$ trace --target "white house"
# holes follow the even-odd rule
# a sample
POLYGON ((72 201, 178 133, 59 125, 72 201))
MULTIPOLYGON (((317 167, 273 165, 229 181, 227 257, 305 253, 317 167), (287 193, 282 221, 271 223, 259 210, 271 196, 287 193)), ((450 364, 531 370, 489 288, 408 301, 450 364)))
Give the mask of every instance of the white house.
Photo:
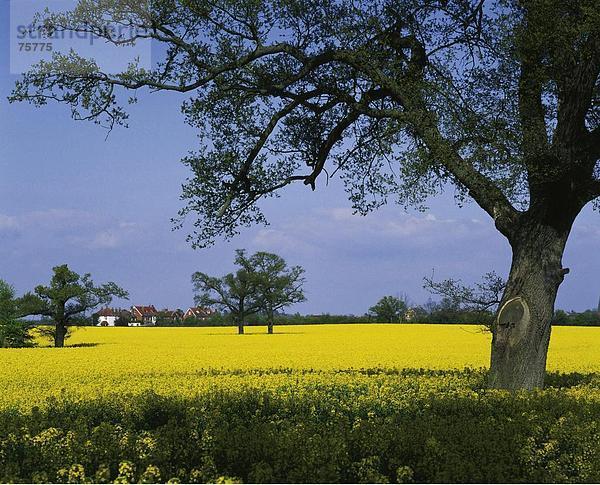
POLYGON ((112 327, 116 326, 117 320, 121 317, 126 318, 128 321, 127 325, 131 327, 140 326, 144 323, 134 320, 137 315, 132 314, 130 311, 121 309, 104 308, 97 313, 97 322, 96 326, 107 327, 112 327))
POLYGON ((98 312, 97 317, 97 326, 101 326, 105 327, 108 326, 113 327, 116 325, 116 321, 119 317, 120 312, 116 310, 109 308, 104 308, 98 312))

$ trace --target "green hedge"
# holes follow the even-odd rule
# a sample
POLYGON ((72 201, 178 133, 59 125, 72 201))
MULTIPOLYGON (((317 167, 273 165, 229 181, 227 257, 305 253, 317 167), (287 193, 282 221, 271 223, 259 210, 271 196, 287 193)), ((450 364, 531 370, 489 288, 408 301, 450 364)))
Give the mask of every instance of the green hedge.
POLYGON ((379 371, 370 371, 381 383, 378 391, 361 386, 320 384, 300 392, 276 392, 250 388, 235 391, 223 389, 191 399, 164 398, 155 393, 84 401, 50 400, 44 408, 29 411, 9 410, 0 411, 0 482, 192 482, 408 482, 600 482, 600 400, 595 376, 569 375, 550 375, 550 384, 556 386, 540 392, 512 394, 483 389, 484 373, 468 370, 462 373, 417 371, 384 374, 379 371))

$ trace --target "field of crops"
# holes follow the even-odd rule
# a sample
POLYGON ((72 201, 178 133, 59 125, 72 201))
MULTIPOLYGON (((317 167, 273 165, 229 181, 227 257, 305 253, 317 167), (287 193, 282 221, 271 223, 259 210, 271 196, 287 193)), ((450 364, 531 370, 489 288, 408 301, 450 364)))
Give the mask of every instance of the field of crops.
MULTIPOLYGON (((40 348, 7 350, 0 350, 0 407, 41 405, 48 396, 67 395, 71 397, 86 398, 113 393, 127 394, 153 390, 159 394, 191 396, 220 385, 228 387, 240 385, 269 387, 285 385, 288 373, 274 372, 282 369, 319 371, 319 378, 335 379, 341 377, 329 371, 349 369, 381 369, 394 370, 406 368, 445 369, 481 368, 488 365, 491 336, 477 326, 459 325, 370 325, 281 326, 275 335, 266 335, 263 327, 249 327, 246 335, 238 336, 234 328, 106 328, 86 327, 76 330, 65 349, 40 348), (246 373, 259 370, 266 371, 260 380, 246 378, 246 373)), ((567 372, 593 372, 600 368, 600 328, 556 327, 553 332, 548 365, 549 370, 567 372)))
POLYGON ((239 337, 233 328, 83 328, 75 332, 67 348, 2 349, 0 357, 0 482, 153 482, 169 480, 198 483, 207 481, 294 482, 533 482, 600 481, 600 383, 595 374, 600 368, 600 328, 556 327, 552 333, 547 390, 515 394, 485 389, 485 367, 488 362, 490 336, 474 325, 325 325, 277 327, 275 335, 266 335, 264 328, 249 328, 247 334, 239 337))

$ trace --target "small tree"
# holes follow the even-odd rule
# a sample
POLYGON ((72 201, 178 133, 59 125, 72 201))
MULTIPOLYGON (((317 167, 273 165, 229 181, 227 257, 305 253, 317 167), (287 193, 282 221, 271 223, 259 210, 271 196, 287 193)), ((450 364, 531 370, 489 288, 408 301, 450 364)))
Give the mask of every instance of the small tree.
POLYGON ((306 300, 302 287, 305 282, 304 276, 305 271, 301 266, 288 267, 286 261, 281 257, 275 254, 266 252, 258 252, 247 258, 243 252, 239 252, 237 260, 249 273, 253 273, 256 278, 256 297, 261 310, 265 314, 269 334, 273 334, 274 326, 274 316, 277 311, 289 306, 306 300))
POLYGON ((202 306, 212 306, 227 312, 237 326, 239 335, 244 333, 244 324, 246 317, 257 312, 262 308, 257 296, 257 278, 255 273, 241 265, 241 261, 245 259, 245 250, 237 250, 235 262, 241 267, 234 273, 230 273, 222 277, 213 277, 201 272, 197 272, 192 275, 192 281, 196 295, 194 299, 196 304, 202 306))
POLYGON ((19 312, 18 303, 15 297, 14 288, 3 280, 0 280, 0 348, 13 347, 13 348, 26 347, 30 347, 34 345, 33 338, 31 334, 32 325, 19 319, 19 312))
POLYGON ((459 280, 452 278, 440 281, 435 281, 433 276, 424 278, 424 288, 434 294, 441 296, 447 304, 457 310, 475 313, 480 315, 482 323, 491 330, 493 323, 495 313, 500 303, 506 287, 506 281, 493 271, 485 274, 480 282, 472 286, 465 285, 459 280))
POLYGON ((406 302, 397 297, 391 296, 385 296, 377 302, 378 303, 369 309, 369 313, 374 316, 377 320, 389 323, 396 323, 402 321, 408 308, 406 302))
POLYGON ((54 322, 53 338, 55 347, 63 347, 69 325, 73 325, 83 314, 101 305, 108 305, 114 297, 128 299, 128 292, 111 282, 96 286, 92 280, 90 274, 80 275, 70 270, 66 264, 53 268, 53 275, 49 286, 40 285, 35 288, 34 293, 28 293, 19 301, 24 314, 45 316, 51 318, 54 322))

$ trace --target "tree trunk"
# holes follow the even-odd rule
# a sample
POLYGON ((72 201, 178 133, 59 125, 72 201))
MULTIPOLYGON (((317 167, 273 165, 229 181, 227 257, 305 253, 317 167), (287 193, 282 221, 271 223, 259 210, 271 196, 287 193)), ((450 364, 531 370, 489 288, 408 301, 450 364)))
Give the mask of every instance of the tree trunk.
POLYGON ((67 332, 67 328, 63 325, 61 324, 57 324, 55 330, 55 336, 54 341, 55 347, 60 348, 64 347, 65 337, 67 332))
POLYGON ((529 221, 520 224, 517 234, 511 241, 513 252, 512 264, 506 288, 493 328, 493 334, 489 380, 489 387, 513 390, 541 388, 544 382, 547 354, 551 331, 551 324, 557 291, 568 270, 562 268, 562 257, 570 229, 571 224, 564 224, 559 227, 529 221))
POLYGON ((267 309, 267 326, 268 334, 273 334, 274 332, 274 312, 269 306, 267 309))
POLYGON ((240 335, 244 334, 244 324, 243 322, 239 322, 238 325, 238 334, 240 335))

